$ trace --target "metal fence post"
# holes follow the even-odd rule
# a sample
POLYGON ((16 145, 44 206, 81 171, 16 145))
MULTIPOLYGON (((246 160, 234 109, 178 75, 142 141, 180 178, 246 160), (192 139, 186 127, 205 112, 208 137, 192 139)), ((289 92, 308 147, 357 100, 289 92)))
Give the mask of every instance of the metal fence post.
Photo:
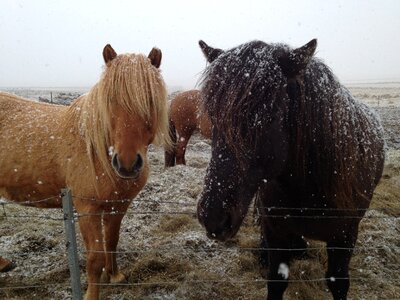
POLYGON ((72 295, 72 299, 77 300, 81 300, 82 298, 80 275, 79 264, 78 259, 75 226, 73 211, 73 205, 71 191, 68 189, 62 189, 61 192, 63 209, 64 217, 64 222, 66 237, 66 246, 67 250, 69 267, 71 279, 72 295))

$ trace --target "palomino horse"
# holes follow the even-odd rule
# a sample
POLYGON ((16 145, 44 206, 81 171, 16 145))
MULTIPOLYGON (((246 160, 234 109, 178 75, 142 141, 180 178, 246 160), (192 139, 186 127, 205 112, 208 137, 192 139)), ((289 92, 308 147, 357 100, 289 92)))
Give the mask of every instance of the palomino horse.
POLYGON ((0 93, 0 154, 0 178, 1 196, 17 202, 28 201, 29 205, 45 208, 56 208, 62 206, 60 197, 46 202, 37 200, 60 194, 60 188, 67 187, 71 189, 75 208, 80 216, 79 224, 87 252, 87 260, 86 264, 88 285, 85 299, 98 299, 100 278, 104 269, 103 276, 111 282, 120 282, 125 280, 124 275, 118 270, 115 253, 119 237, 120 224, 132 198, 136 196, 146 183, 149 171, 147 149, 150 143, 161 144, 168 143, 168 117, 165 84, 160 74, 161 50, 153 48, 147 57, 141 54, 117 54, 110 45, 106 45, 103 54, 106 66, 100 80, 87 94, 80 97, 69 107, 40 103, 22 99, 7 93, 0 93))
POLYGON ((382 130, 378 120, 365 105, 356 101, 338 81, 326 65, 313 57, 317 43, 313 40, 302 47, 294 49, 282 44, 269 44, 259 41, 250 42, 227 51, 212 48, 200 40, 200 46, 210 64, 204 73, 202 89, 204 104, 213 125, 212 155, 205 180, 205 187, 198 205, 198 217, 211 238, 225 240, 235 235, 239 229, 253 197, 257 192, 261 205, 262 238, 270 250, 263 253, 264 261, 268 263, 268 299, 281 299, 288 283, 290 261, 307 247, 302 236, 323 241, 327 243, 328 263, 326 281, 334 299, 346 299, 349 286, 349 264, 357 237, 359 223, 368 207, 375 188, 381 176, 384 163, 384 145, 382 130))
POLYGON ((170 167, 176 164, 186 164, 185 157, 186 148, 190 138, 197 129, 204 137, 211 139, 211 123, 206 113, 203 111, 200 91, 196 90, 190 90, 179 94, 170 102, 169 115, 170 136, 172 141, 174 142, 174 147, 169 147, 165 152, 165 167, 170 167))

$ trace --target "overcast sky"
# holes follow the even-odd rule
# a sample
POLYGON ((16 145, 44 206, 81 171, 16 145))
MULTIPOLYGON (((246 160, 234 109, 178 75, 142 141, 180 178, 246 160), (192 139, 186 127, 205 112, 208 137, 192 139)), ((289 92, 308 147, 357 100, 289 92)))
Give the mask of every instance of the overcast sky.
POLYGON ((202 39, 212 46, 227 49, 248 41, 256 39, 268 42, 283 42, 295 47, 301 46, 313 38, 318 38, 317 56, 323 59, 342 81, 400 81, 400 0, 293 1, 244 0, 236 1, 203 0, 199 1, 162 1, 74 0, 47 1, 43 0, 0 0, 0 87, 81 87, 92 86, 98 79, 103 67, 102 50, 107 43, 111 44, 117 53, 138 52, 148 54, 153 46, 159 47, 163 53, 162 70, 165 81, 170 86, 180 86, 184 88, 195 88, 199 75, 206 65, 205 60, 198 46, 198 40, 202 39))

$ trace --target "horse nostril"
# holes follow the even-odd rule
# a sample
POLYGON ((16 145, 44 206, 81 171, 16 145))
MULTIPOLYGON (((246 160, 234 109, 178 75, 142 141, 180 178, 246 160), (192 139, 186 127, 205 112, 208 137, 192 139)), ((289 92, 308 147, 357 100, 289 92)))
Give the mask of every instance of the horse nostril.
POLYGON ((115 170, 119 170, 120 168, 120 164, 116 153, 115 153, 112 158, 112 166, 113 166, 115 170))
POLYGON ((209 220, 204 224, 207 230, 207 235, 209 238, 223 241, 227 239, 230 235, 232 227, 232 217, 229 215, 223 215, 225 216, 220 216, 219 221, 209 220))
POLYGON ((133 168, 133 170, 137 171, 141 169, 143 165, 143 160, 140 154, 138 154, 135 162, 133 168))
POLYGON ((126 167, 119 157, 121 157, 115 153, 112 157, 111 164, 113 168, 121 178, 129 178, 129 179, 138 177, 144 164, 144 161, 141 155, 137 154, 136 159, 135 161, 130 164, 130 167, 126 167))

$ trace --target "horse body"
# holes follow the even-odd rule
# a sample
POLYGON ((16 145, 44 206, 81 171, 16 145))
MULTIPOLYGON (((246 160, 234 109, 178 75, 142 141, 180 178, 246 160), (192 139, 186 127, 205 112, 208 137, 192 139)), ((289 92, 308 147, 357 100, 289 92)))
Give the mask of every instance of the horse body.
POLYGON ((190 138, 195 131, 199 131, 204 137, 210 139, 211 137, 211 123, 207 115, 202 108, 201 94, 199 90, 190 90, 179 94, 170 101, 169 119, 171 139, 175 142, 174 148, 165 151, 165 166, 167 167, 174 166, 175 164, 186 164, 185 157, 186 148, 190 138))
MULTIPOLYGON (((6 93, 0 93, 0 118, 1 126, 0 147, 3 158, 0 161, 0 168, 1 172, 0 185, 3 189, 2 196, 14 201, 38 200, 59 194, 60 189, 65 186, 65 174, 63 174, 57 153, 58 147, 65 143, 60 132, 60 120, 66 111, 65 107, 38 103, 22 99, 6 93)), ((37 204, 53 207, 49 201, 37 204)))
POLYGON ((150 53, 148 58, 142 55, 126 54, 118 56, 108 44, 103 51, 106 67, 101 79, 88 93, 78 98, 69 107, 39 103, 19 98, 10 94, 0 93, 0 147, 2 156, 0 160, 0 194, 10 200, 37 207, 50 208, 61 206, 60 189, 67 187, 71 189, 75 208, 79 216, 79 225, 87 252, 87 263, 88 287, 85 299, 98 299, 100 276, 111 282, 120 282, 125 280, 117 265, 115 253, 118 241, 121 221, 131 201, 145 185, 149 172, 147 156, 147 148, 150 143, 168 144, 166 93, 165 86, 157 68, 160 64, 161 52, 154 48, 150 53), (45 201, 38 201, 46 198, 52 198, 45 201))
POLYGON ((224 240, 231 237, 237 233, 255 194, 261 214, 262 247, 282 249, 263 251, 261 259, 264 267, 268 267, 268 299, 281 299, 287 286, 288 275, 279 268, 283 265, 288 268, 292 259, 301 254, 306 246, 305 237, 327 242, 328 256, 327 284, 335 299, 345 299, 349 286, 348 266, 357 237, 359 223, 369 205, 374 190, 382 174, 384 159, 384 145, 381 125, 367 107, 357 102, 321 61, 312 57, 317 43, 313 40, 305 46, 293 50, 284 44, 270 45, 257 41, 242 45, 226 52, 219 49, 214 49, 200 41, 200 45, 210 64, 205 73, 202 91, 206 108, 213 124, 212 155, 205 180, 205 187, 198 205, 198 217, 210 237, 224 240))

